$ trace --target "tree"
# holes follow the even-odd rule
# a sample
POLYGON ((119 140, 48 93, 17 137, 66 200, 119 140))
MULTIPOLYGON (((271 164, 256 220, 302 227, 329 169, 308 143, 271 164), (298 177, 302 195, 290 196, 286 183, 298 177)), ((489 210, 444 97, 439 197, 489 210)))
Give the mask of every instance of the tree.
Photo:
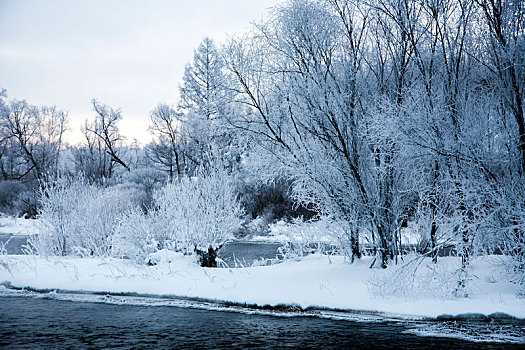
POLYGON ((483 31, 485 42, 485 51, 488 55, 487 65, 498 83, 498 87, 501 93, 501 100, 515 120, 516 130, 516 143, 521 159, 522 174, 525 173, 525 106, 523 102, 525 91, 525 4, 518 0, 500 0, 476 1, 476 5, 481 9, 485 21, 486 31, 483 31))
POLYGON ((110 156, 106 151, 103 141, 96 135, 89 130, 88 122, 86 121, 82 129, 83 134, 86 142, 71 148, 72 158, 75 167, 74 171, 81 174, 91 183, 98 182, 110 178, 116 163, 110 161, 110 156))
POLYGON ((237 102, 251 107, 250 113, 236 119, 235 126, 253 132, 262 147, 276 156, 283 171, 294 180, 296 198, 307 206, 313 205, 321 213, 340 219, 348 225, 346 229, 352 243, 352 257, 360 257, 359 240, 359 229, 373 228, 383 245, 380 251, 382 264, 386 267, 387 251, 384 229, 378 219, 368 177, 368 158, 370 154, 368 145, 360 133, 363 114, 358 105, 359 95, 358 83, 362 68, 363 36, 367 27, 367 11, 349 11, 350 2, 331 2, 329 7, 320 2, 306 2, 294 1, 288 5, 277 9, 269 22, 258 27, 260 34, 254 37, 250 44, 234 43, 229 48, 228 67, 237 80, 237 90, 243 93, 237 102))
POLYGON ((232 154, 232 146, 235 142, 231 129, 227 120, 232 92, 227 87, 228 78, 225 72, 222 55, 211 39, 205 38, 194 52, 193 63, 187 64, 180 89, 180 99, 179 108, 183 114, 181 120, 183 124, 182 129, 187 141, 185 154, 189 159, 198 164, 208 159, 219 158, 236 158, 236 154, 232 154))
POLYGON ((181 156, 183 145, 183 141, 181 133, 181 115, 165 104, 160 104, 150 113, 150 119, 151 123, 149 130, 154 138, 154 142, 147 147, 147 154, 152 161, 159 166, 167 169, 171 180, 176 172, 178 178, 182 172, 181 156))
MULTIPOLYGON (((130 172, 130 167, 124 162, 122 154, 122 149, 124 138, 120 133, 117 124, 122 118, 121 112, 118 108, 116 110, 98 102, 95 98, 92 101, 93 108, 96 113, 95 118, 91 124, 86 122, 85 127, 86 132, 92 133, 94 135, 103 143, 104 150, 110 157, 110 162, 120 165, 130 172)), ((111 177, 112 173, 112 167, 110 167, 108 176, 111 177)))
POLYGON ((39 181, 57 176, 59 169, 59 158, 62 145, 63 135, 67 127, 67 114, 55 107, 39 107, 31 105, 25 101, 8 100, 4 89, 0 95, 0 159, 2 175, 6 179, 24 180, 29 179, 39 181))
POLYGON ((511 145, 513 149, 507 150, 511 157, 506 157, 507 169, 501 183, 494 187, 500 193, 505 193, 499 202, 506 213, 500 224, 501 233, 506 239, 504 243, 506 252, 512 256, 514 261, 513 269, 517 276, 517 280, 523 283, 525 274, 524 263, 525 259, 523 217, 521 211, 524 205, 525 163, 525 107, 524 103, 525 93, 525 4, 521 1, 507 0, 498 1, 494 0, 482 1, 475 0, 476 4, 481 13, 483 26, 480 32, 483 42, 483 55, 477 58, 487 68, 484 83, 490 89, 495 92, 500 106, 495 112, 500 116, 504 132, 499 135, 511 145), (508 203, 512 203, 509 208, 508 203))
POLYGON ((219 52, 214 43, 210 38, 205 38, 194 52, 193 63, 186 66, 183 78, 183 83, 180 88, 180 94, 181 98, 179 106, 186 113, 190 112, 196 114, 197 117, 209 120, 216 118, 222 111, 222 105, 225 92, 223 68, 224 64, 219 52))

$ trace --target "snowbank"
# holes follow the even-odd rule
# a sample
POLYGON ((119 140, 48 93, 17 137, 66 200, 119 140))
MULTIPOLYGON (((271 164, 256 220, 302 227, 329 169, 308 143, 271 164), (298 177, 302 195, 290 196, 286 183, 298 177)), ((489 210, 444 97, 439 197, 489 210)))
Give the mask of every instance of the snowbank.
MULTIPOLYGON (((282 243, 291 242, 308 244, 309 243, 338 244, 341 237, 346 236, 343 230, 342 226, 325 218, 319 220, 305 221, 297 220, 290 222, 280 220, 270 224, 267 233, 250 236, 248 241, 261 242, 271 242, 282 243)), ((407 227, 401 229, 401 237, 403 237, 402 244, 418 244, 421 239, 421 233, 417 227, 413 222, 409 222, 407 227)), ((361 245, 370 243, 372 241, 371 232, 362 228, 359 236, 361 245)), ((260 216, 252 221, 254 226, 258 225, 261 220, 260 216)), ((443 239, 446 237, 439 237, 443 239)))
POLYGON ((269 225, 269 232, 264 235, 255 235, 249 238, 249 241, 258 242, 267 242, 284 243, 289 242, 307 244, 312 242, 317 243, 332 244, 337 243, 338 239, 337 237, 343 235, 341 226, 326 219, 318 220, 304 222, 300 220, 296 220, 291 222, 280 220, 269 225))
POLYGON ((0 216, 0 234, 26 235, 30 235, 39 233, 39 224, 38 220, 30 219, 18 218, 10 216, 0 216))
MULTIPOLYGON (((479 313, 487 315, 497 312, 502 312, 520 318, 525 318, 525 300, 518 298, 516 286, 499 278, 498 268, 501 257, 491 256, 473 262, 468 298, 447 297, 440 294, 423 293, 407 296, 381 296, 372 290, 370 281, 377 287, 377 280, 389 281, 395 269, 380 270, 367 268, 372 262, 367 258, 352 264, 345 262, 343 257, 331 257, 316 255, 309 256, 300 261, 287 261, 278 265, 252 267, 237 269, 219 268, 213 269, 197 267, 192 259, 179 254, 172 254, 165 257, 157 256, 158 266, 139 266, 128 260, 112 259, 86 259, 67 257, 56 257, 49 259, 32 256, 6 256, 0 257, 4 264, 0 264, 0 282, 10 283, 13 287, 30 287, 36 289, 55 289, 90 292, 132 293, 198 298, 239 303, 276 306, 282 304, 297 305, 301 307, 317 307, 378 312, 418 316, 435 317, 445 314, 455 315, 469 313, 479 313)), ((440 258, 440 264, 455 266, 457 258, 440 258)), ((421 273, 426 274, 423 266, 421 273)))

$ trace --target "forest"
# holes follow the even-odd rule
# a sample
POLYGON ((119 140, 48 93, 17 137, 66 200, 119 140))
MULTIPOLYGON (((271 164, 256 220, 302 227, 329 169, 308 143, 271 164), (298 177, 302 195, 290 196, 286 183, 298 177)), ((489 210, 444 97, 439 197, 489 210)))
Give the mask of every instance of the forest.
POLYGON ((66 141, 69 113, 55 106, 33 106, 30 101, 11 99, 5 89, 0 92, 0 212, 40 219, 43 232, 31 237, 27 250, 41 256, 118 257, 148 265, 152 253, 163 250, 199 256, 202 266, 218 266, 214 257, 226 241, 267 230, 279 220, 303 231, 305 239, 287 244, 287 256, 301 256, 311 251, 345 256, 350 263, 371 255, 370 267, 383 269, 424 259, 437 263, 445 251, 460 258, 460 268, 454 273, 454 294, 461 296, 470 278, 469 266, 475 258, 496 254, 505 257, 506 279, 525 291, 525 3, 521 0, 290 0, 270 10, 265 20, 254 24, 249 32, 219 44, 206 37, 195 50, 193 60, 187 64, 180 88, 180 98, 172 105, 160 103, 150 111, 148 131, 153 141, 145 145, 127 140, 118 128, 127 118, 118 107, 92 99, 93 112, 82 128, 83 139, 73 144, 66 141), (330 238, 317 243, 319 232, 330 238))

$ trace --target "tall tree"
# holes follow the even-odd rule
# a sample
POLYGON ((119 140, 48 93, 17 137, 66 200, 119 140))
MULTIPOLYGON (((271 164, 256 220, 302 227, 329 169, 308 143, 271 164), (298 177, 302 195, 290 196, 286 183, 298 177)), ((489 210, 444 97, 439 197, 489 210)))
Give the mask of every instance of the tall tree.
POLYGON ((525 107, 524 103, 525 89, 525 5, 523 1, 517 0, 493 0, 481 1, 475 0, 481 10, 485 19, 486 31, 481 31, 485 34, 486 44, 485 49, 488 54, 488 64, 491 71, 498 82, 502 103, 506 105, 516 124, 516 144, 519 151, 521 160, 522 174, 525 174, 525 107))
POLYGON ((225 72, 222 54, 211 39, 205 38, 194 52, 193 62, 187 65, 180 88, 180 101, 179 108, 183 114, 183 129, 189 144, 188 155, 191 148, 199 151, 192 158, 199 163, 208 158, 218 157, 225 158, 229 152, 233 141, 227 120, 227 116, 229 112, 228 106, 231 99, 231 91, 227 87, 227 76, 225 72))

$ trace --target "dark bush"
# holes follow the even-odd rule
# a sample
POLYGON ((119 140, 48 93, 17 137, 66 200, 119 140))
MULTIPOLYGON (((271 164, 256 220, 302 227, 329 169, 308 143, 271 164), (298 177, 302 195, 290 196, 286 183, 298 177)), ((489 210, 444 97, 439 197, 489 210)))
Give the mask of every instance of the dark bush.
POLYGON ((11 215, 15 215, 19 214, 20 208, 16 207, 20 204, 18 200, 21 195, 26 192, 31 191, 31 186, 28 185, 17 180, 7 180, 0 182, 0 211, 11 215))
POLYGON ((241 194, 241 201, 246 211, 253 219, 260 216, 264 216, 271 222, 282 219, 291 219, 301 217, 308 219, 316 215, 314 211, 301 205, 298 205, 293 202, 291 195, 291 182, 284 180, 278 180, 271 183, 266 183, 244 184, 240 190, 241 194))

